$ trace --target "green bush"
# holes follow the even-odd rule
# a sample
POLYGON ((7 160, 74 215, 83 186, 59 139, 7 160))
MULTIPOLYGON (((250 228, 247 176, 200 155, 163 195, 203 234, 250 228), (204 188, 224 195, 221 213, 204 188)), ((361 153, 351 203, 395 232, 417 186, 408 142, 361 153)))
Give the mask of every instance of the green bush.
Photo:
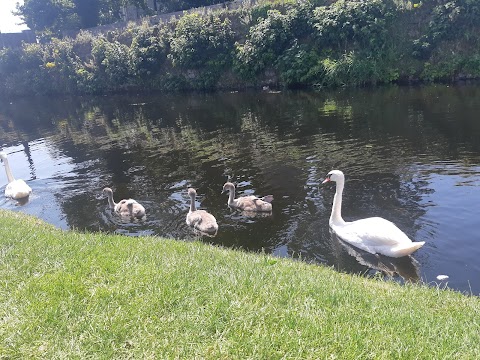
POLYGON ((170 52, 169 56, 174 66, 178 66, 189 69, 207 68, 211 67, 216 68, 227 66, 231 61, 231 53, 233 49, 233 33, 229 19, 222 20, 217 16, 210 15, 204 18, 198 14, 194 13, 185 16, 181 18, 176 27, 172 38, 170 42, 170 52))
POLYGON ((423 70, 420 76, 421 80, 433 82, 434 81, 447 81, 452 79, 455 71, 458 67, 459 63, 459 60, 455 60, 454 62, 448 61, 441 62, 436 64, 432 64, 428 62, 425 63, 423 70))
POLYGON ((30 69, 36 69, 42 65, 46 62, 45 55, 45 46, 38 44, 25 44, 23 48, 21 59, 21 63, 23 68, 30 69))
POLYGON ((277 58, 289 45, 293 38, 289 26, 288 17, 282 14, 277 10, 269 10, 265 19, 260 19, 257 25, 251 26, 247 39, 243 45, 237 44, 236 71, 243 76, 250 79, 254 78, 269 65, 272 65, 277 58))
POLYGON ((461 68, 461 72, 466 75, 470 77, 473 77, 480 78, 480 52, 477 53, 466 57, 463 62, 461 68))
POLYGON ((296 87, 312 85, 318 82, 320 75, 319 75, 323 70, 318 52, 305 44, 298 44, 296 41, 292 46, 285 51, 278 58, 276 67, 279 72, 280 78, 286 87, 296 87))
POLYGON ((167 58, 168 47, 167 46, 165 32, 162 33, 158 26, 152 27, 141 27, 133 39, 130 49, 130 54, 132 61, 132 66, 133 74, 143 79, 145 78, 149 78, 159 73, 163 65, 167 58))
POLYGON ((131 72, 131 58, 128 46, 119 43, 118 41, 110 42, 103 38, 99 38, 94 41, 92 48, 92 54, 96 68, 97 76, 99 81, 105 81, 105 88, 112 90, 123 87, 128 84, 131 72))
POLYGON ((80 31, 77 35, 73 40, 72 45, 72 50, 82 61, 87 62, 91 59, 92 55, 92 46, 93 42, 96 37, 91 33, 87 31, 80 31))
MULTIPOLYGON (((265 18, 259 18, 257 24, 251 27, 248 35, 243 45, 237 44, 235 68, 236 72, 247 79, 254 79, 263 71, 268 67, 277 68, 275 67, 285 68, 287 59, 291 57, 298 43, 307 42, 312 33, 312 12, 313 8, 311 4, 307 2, 303 3, 295 2, 284 5, 283 13, 279 10, 268 10, 265 18), (283 53, 289 49, 291 49, 287 55, 283 53)), ((292 77, 292 72, 288 75, 284 74, 284 79, 288 79, 288 83, 298 83, 292 77)), ((298 60, 298 56, 294 55, 294 59, 298 60)), ((300 65, 297 60, 296 66, 300 65)), ((305 63, 310 62, 306 59, 305 63)))
POLYGON ((191 75, 189 81, 193 89, 213 89, 215 86, 223 70, 231 65, 234 46, 234 34, 231 28, 230 20, 227 18, 223 20, 218 16, 211 15, 204 17, 194 13, 185 16, 181 18, 176 27, 170 42, 170 52, 168 56, 175 68, 179 71, 186 70, 191 75))
POLYGON ((125 29, 117 29, 100 36, 81 31, 75 39, 56 39, 45 33, 39 44, 26 44, 18 50, 0 49, 0 95, 102 93, 133 89, 137 91, 159 90, 166 91, 217 89, 219 86, 240 87, 251 84, 261 85, 268 80, 289 87, 312 86, 349 86, 394 82, 400 79, 419 79, 425 81, 449 81, 463 75, 480 77, 480 66, 478 46, 480 39, 480 0, 438 0, 431 2, 416 3, 400 0, 309 0, 280 0, 261 3, 257 6, 213 14, 190 13, 177 20, 152 26, 146 21, 140 27, 132 24, 125 29))
POLYGON ((326 57, 321 62, 321 70, 316 72, 319 74, 317 85, 328 87, 345 86, 354 86, 373 85, 381 83, 389 83, 398 80, 399 76, 398 69, 391 66, 391 59, 383 56, 366 58, 353 51, 344 54, 339 58, 326 57))
MULTIPOLYGON (((0 94, 11 94, 15 95, 20 94, 26 94, 24 95, 34 94, 40 71, 39 67, 42 63, 41 58, 34 62, 35 56, 27 57, 31 59, 34 66, 30 66, 26 60, 25 50, 15 50, 6 48, 0 50, 0 94)), ((32 45, 27 48, 32 50, 32 45)), ((30 55, 32 53, 27 50, 30 55)))
POLYGON ((448 82, 453 80, 459 76, 471 78, 478 77, 480 76, 480 54, 478 53, 466 56, 460 56, 446 53, 441 59, 439 59, 434 63, 426 62, 420 75, 421 80, 429 82, 448 82))
POLYGON ((44 66, 48 60, 47 52, 44 45, 36 44, 26 44, 23 48, 21 59, 21 70, 15 74, 12 74, 18 83, 18 90, 29 94, 44 93, 48 92, 49 88, 52 84, 48 78, 48 74, 45 70, 44 66))
POLYGON ((425 31, 420 37, 413 40, 413 55, 418 58, 424 59, 428 59, 436 47, 443 41, 453 39, 459 39, 463 38, 468 41, 477 37, 472 34, 478 34, 480 23, 480 1, 476 0, 440 0, 438 5, 433 6, 425 31))
POLYGON ((9 75, 20 70, 21 66, 21 53, 20 51, 8 48, 0 49, 0 78, 4 78, 9 75))
POLYGON ((350 1, 340 0, 331 5, 316 8, 314 12, 314 26, 319 47, 345 51, 353 49, 376 50, 383 48, 386 44, 388 39, 389 29, 397 12, 395 3, 391 0, 350 1))

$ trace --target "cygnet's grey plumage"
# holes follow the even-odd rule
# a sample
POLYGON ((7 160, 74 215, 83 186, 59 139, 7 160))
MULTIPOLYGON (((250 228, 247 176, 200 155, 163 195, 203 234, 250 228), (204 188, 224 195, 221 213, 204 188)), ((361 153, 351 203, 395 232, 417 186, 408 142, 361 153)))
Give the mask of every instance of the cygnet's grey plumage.
POLYGON ((197 210, 195 204, 196 190, 192 188, 188 188, 188 195, 190 196, 191 202, 189 211, 186 217, 186 223, 190 226, 199 231, 208 235, 215 235, 218 230, 218 225, 215 217, 211 214, 204 210, 197 210))
POLYGON ((110 207, 117 213, 123 217, 142 218, 146 212, 144 207, 134 199, 122 199, 119 203, 115 203, 113 196, 113 192, 111 188, 106 187, 102 190, 107 196, 110 207))
POLYGON ((271 201, 273 201, 273 195, 268 195, 260 198, 256 196, 252 195, 246 196, 242 196, 235 199, 235 186, 232 182, 228 182, 224 184, 222 193, 228 191, 229 193, 229 198, 227 203, 229 207, 234 208, 245 211, 254 212, 272 212, 272 206, 271 201))

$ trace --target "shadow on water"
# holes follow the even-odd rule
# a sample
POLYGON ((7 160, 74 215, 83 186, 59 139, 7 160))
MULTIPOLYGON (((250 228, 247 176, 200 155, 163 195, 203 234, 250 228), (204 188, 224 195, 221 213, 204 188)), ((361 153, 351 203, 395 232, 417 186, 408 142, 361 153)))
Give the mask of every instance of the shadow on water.
POLYGON ((210 243, 297 258, 331 265, 343 271, 365 273, 378 271, 401 281, 433 280, 438 273, 449 273, 451 288, 480 293, 480 266, 476 260, 480 254, 472 208, 480 199, 480 124, 477 119, 480 102, 480 86, 449 87, 436 86, 417 88, 388 87, 380 89, 346 90, 332 92, 236 93, 52 99, 48 98, 17 99, 0 103, 0 144, 9 154, 14 175, 27 181, 35 192, 25 206, 18 206, 7 199, 0 200, 0 207, 34 214, 62 228, 113 232, 130 235, 158 235, 186 240, 200 238, 184 223, 189 203, 186 188, 192 186, 198 189, 197 205, 215 215, 221 228, 216 237, 202 239, 210 243), (335 168, 344 170, 346 177, 342 214, 347 221, 372 216, 381 216, 396 223, 409 237, 427 244, 410 258, 394 261, 349 249, 330 235, 328 223, 335 188, 320 185, 328 171, 335 168), (230 178, 237 183, 237 195, 274 194, 273 211, 266 217, 229 210, 222 186, 230 178), (111 213, 106 198, 97 196, 106 185, 114 190, 116 198, 133 198, 145 206, 147 213, 145 221, 125 223, 111 213), (452 252, 451 238, 457 241, 452 252))
POLYGON ((350 270, 351 272, 352 265, 349 264, 353 258, 359 264, 365 267, 362 273, 369 273, 373 270, 380 273, 388 278, 395 279, 400 279, 407 282, 418 282, 420 279, 419 271, 420 263, 412 256, 408 256, 400 258, 394 258, 378 254, 372 254, 352 246, 344 241, 331 231, 332 242, 341 245, 337 247, 337 259, 336 266, 341 270, 350 270))

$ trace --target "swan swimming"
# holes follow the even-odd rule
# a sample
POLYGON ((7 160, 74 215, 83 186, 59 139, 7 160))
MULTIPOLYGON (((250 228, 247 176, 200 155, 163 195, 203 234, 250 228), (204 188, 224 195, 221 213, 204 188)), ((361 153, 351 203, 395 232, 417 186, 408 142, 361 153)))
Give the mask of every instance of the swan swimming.
POLYGON ((273 195, 268 195, 260 198, 253 195, 246 196, 242 196, 235 199, 235 185, 230 182, 226 182, 223 187, 222 193, 229 191, 229 198, 227 203, 229 207, 249 212, 272 212, 272 206, 271 201, 273 201, 273 195))
POLYGON ((0 158, 4 163, 6 173, 7 177, 8 183, 5 189, 5 196, 15 199, 23 199, 28 197, 32 193, 32 189, 28 186, 24 180, 20 179, 15 180, 11 171, 8 161, 6 153, 2 151, 0 154, 0 158))
POLYGON ((145 208, 139 203, 133 199, 122 199, 119 203, 115 203, 113 197, 113 192, 111 188, 106 187, 102 191, 107 194, 109 206, 117 213, 123 217, 142 218, 146 213, 145 208))
POLYGON ((345 222, 341 215, 342 196, 345 182, 344 174, 339 170, 333 170, 328 173, 326 178, 322 184, 332 181, 336 183, 336 188, 331 215, 329 220, 329 224, 332 230, 343 240, 356 247, 373 254, 377 253, 396 258, 410 255, 415 251, 424 245, 425 242, 412 242, 405 233, 400 230, 395 224, 385 219, 378 217, 366 218, 351 222, 345 222))
POLYGON ((216 235, 218 229, 218 225, 215 217, 211 214, 204 210, 197 210, 195 204, 196 190, 192 188, 188 188, 188 195, 190 196, 191 202, 189 211, 186 217, 186 223, 190 226, 199 231, 207 235, 212 236, 216 235))

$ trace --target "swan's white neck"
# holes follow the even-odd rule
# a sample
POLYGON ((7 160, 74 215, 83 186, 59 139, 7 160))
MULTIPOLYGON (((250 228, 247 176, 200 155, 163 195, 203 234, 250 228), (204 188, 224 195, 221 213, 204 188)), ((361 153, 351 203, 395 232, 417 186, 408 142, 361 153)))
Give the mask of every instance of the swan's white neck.
POLYGON ((195 199, 195 195, 191 194, 193 195, 190 195, 191 201, 190 208, 190 212, 192 212, 196 211, 195 199))
POLYGON ((342 198, 344 186, 344 179, 342 179, 336 182, 336 191, 334 197, 332 210, 329 222, 331 223, 329 224, 340 225, 344 225, 345 223, 341 215, 342 198))
POLYGON ((107 192, 107 196, 109 205, 112 209, 113 208, 117 205, 116 204, 114 201, 113 197, 113 193, 111 192, 107 192))
POLYGON ((10 168, 9 165, 7 158, 3 158, 6 174, 9 183, 10 183, 16 180, 14 178, 10 168))

